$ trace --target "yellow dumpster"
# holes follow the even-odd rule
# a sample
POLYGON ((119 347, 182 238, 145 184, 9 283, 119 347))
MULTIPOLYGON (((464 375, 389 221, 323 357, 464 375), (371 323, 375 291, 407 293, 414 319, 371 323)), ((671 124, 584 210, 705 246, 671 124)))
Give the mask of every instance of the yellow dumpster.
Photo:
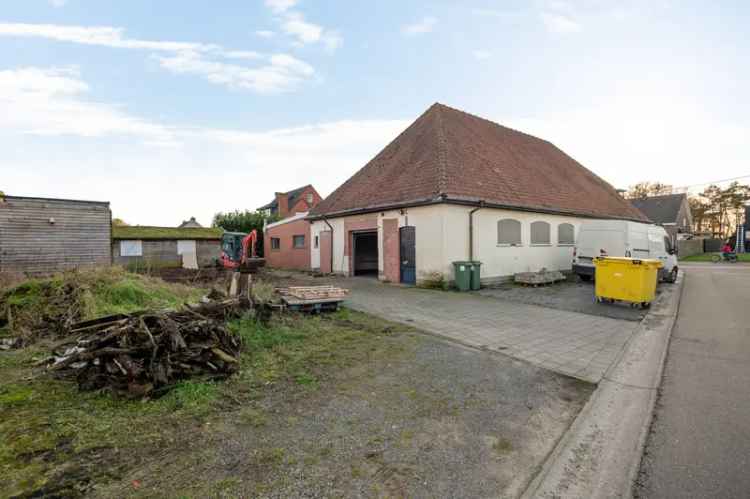
POLYGON ((641 305, 645 307, 650 305, 655 296, 658 279, 658 270, 663 266, 661 261, 653 259, 640 259, 617 257, 598 257, 593 259, 595 264, 595 295, 598 302, 619 300, 641 305))

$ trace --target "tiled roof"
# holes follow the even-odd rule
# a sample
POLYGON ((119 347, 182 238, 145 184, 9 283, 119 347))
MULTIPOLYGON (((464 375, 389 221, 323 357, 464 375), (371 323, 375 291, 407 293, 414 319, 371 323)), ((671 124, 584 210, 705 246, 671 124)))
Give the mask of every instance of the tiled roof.
POLYGON ((653 196, 644 198, 630 200, 633 205, 647 216, 653 223, 676 223, 683 201, 686 197, 686 194, 672 194, 668 195, 653 196))
POLYGON ((112 226, 112 239, 154 240, 176 239, 181 240, 192 240, 221 239, 224 230, 217 228, 183 228, 163 227, 141 226, 112 226))
MULTIPOLYGON (((297 188, 286 193, 283 193, 287 196, 288 202, 288 206, 292 206, 294 204, 294 200, 308 187, 310 187, 310 184, 297 188)), ((274 200, 258 209, 259 210, 278 208, 278 202, 275 197, 274 200)))
POLYGON ((329 215, 435 202, 474 203, 484 201, 486 205, 534 211, 560 213, 606 218, 646 220, 644 216, 617 193, 614 188, 549 142, 441 104, 437 103, 431 107, 374 158, 311 211, 311 216, 329 215))

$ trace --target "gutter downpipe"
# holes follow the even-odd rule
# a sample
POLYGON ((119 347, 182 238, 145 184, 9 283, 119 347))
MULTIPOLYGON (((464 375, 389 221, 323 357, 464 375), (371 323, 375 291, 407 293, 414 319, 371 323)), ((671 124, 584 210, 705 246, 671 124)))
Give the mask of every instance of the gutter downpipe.
POLYGON ((474 213, 478 211, 484 207, 484 201, 479 201, 479 205, 473 209, 469 213, 469 261, 474 261, 474 230, 473 217, 474 213))
POLYGON ((327 226, 329 227, 331 234, 331 249, 330 260, 331 274, 335 273, 334 272, 334 230, 332 226, 330 224, 325 216, 323 216, 322 219, 327 226))

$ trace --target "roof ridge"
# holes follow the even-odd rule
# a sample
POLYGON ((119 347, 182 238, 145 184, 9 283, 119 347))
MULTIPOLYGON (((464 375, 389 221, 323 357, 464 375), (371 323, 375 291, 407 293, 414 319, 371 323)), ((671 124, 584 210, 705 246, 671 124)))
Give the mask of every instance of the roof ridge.
POLYGON ((443 104, 436 103, 435 109, 437 122, 437 136, 438 142, 437 146, 438 150, 438 195, 440 196, 445 194, 447 189, 447 142, 441 108, 443 104))

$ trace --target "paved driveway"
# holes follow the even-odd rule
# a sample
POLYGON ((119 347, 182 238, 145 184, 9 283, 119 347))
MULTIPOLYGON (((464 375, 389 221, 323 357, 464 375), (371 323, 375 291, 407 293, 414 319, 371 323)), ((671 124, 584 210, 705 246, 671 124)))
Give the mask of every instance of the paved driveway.
POLYGON ((637 322, 562 310, 504 300, 480 295, 409 288, 385 284, 366 278, 348 278, 340 284, 353 290, 347 303, 350 307, 392 320, 411 324, 419 328, 471 346, 497 351, 547 369, 593 382, 599 382, 636 328, 637 322))
MULTIPOLYGON (((628 304, 620 303, 603 305, 595 302, 594 297, 594 284, 590 282, 565 281, 548 286, 540 287, 529 287, 513 284, 507 284, 491 288, 482 289, 477 293, 487 296, 504 300, 587 314, 634 321, 639 321, 645 316, 647 311, 639 308, 631 308, 628 304)), ((658 288, 657 293, 667 289, 668 285, 663 285, 658 288)))

